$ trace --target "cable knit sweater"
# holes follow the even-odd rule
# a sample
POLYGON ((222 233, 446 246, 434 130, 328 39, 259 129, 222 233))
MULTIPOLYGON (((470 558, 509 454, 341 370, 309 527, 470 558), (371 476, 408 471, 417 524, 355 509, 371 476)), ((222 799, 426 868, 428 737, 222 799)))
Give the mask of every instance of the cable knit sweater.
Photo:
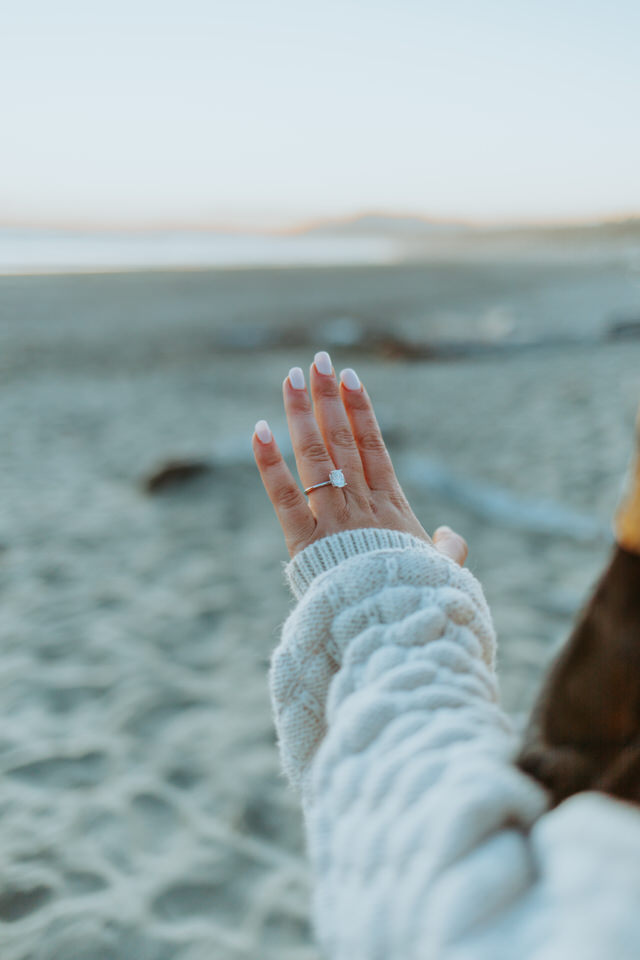
POLYGON ((315 935, 328 960, 633 960, 640 958, 640 809, 594 792, 578 793, 551 811, 545 791, 512 764, 518 744, 507 717, 499 705, 495 668, 496 638, 482 589, 473 575, 418 538, 395 530, 369 528, 345 531, 314 542, 283 567, 296 602, 286 620, 269 669, 270 690, 283 770, 301 799, 314 886, 312 912, 315 935))

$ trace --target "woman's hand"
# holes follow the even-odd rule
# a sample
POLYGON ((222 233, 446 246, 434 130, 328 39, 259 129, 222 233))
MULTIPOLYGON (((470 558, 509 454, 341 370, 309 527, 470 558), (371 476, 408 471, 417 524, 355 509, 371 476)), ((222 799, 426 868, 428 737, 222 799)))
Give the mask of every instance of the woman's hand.
POLYGON ((311 403, 300 367, 292 368, 283 383, 284 404, 298 471, 303 488, 328 480, 330 470, 343 469, 346 487, 324 486, 309 492, 307 501, 282 457, 266 421, 258 421, 252 439, 253 451, 263 483, 281 524, 291 557, 322 537, 348 529, 374 527, 403 531, 430 542, 440 551, 461 564, 466 560, 467 548, 465 540, 447 527, 439 527, 431 539, 414 514, 398 482, 367 392, 352 369, 344 369, 338 386, 328 353, 320 351, 310 368, 311 403))

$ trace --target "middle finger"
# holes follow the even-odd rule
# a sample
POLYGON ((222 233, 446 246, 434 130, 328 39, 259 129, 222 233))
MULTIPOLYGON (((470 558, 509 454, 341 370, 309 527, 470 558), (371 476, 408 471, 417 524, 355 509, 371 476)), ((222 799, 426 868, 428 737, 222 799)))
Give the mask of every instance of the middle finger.
POLYGON ((326 351, 321 351, 316 354, 310 369, 310 383, 314 406, 315 415, 329 454, 337 465, 344 470, 345 477, 353 492, 362 492, 366 485, 361 459, 340 393, 329 355, 326 351))

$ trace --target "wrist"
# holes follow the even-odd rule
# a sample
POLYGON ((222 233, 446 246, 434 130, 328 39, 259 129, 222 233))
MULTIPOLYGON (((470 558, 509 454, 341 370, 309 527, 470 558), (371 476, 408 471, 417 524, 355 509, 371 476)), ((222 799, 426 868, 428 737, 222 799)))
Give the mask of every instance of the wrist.
POLYGON ((435 549, 429 542, 405 531, 383 528, 367 527, 344 530, 321 538, 303 549, 288 562, 283 563, 285 578, 296 599, 300 599, 314 579, 350 557, 378 550, 416 548, 422 548, 429 551, 435 549))

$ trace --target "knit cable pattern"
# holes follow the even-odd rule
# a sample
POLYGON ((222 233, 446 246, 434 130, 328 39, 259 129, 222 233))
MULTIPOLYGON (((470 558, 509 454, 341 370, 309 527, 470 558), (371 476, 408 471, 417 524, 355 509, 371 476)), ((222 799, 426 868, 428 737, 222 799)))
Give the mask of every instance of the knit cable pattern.
MULTIPOLYGON (((297 602, 284 624, 280 643, 272 655, 269 681, 283 772, 301 797, 310 859, 315 880, 312 909, 315 935, 328 960, 504 960, 551 956, 550 951, 581 942, 579 951, 563 955, 590 957, 589 943, 602 942, 611 923, 613 895, 602 905, 601 863, 583 851, 579 878, 574 875, 575 843, 563 857, 563 832, 553 827, 563 808, 548 813, 547 793, 512 763, 518 744, 499 702, 495 668, 496 638, 486 600, 476 579, 425 541, 397 531, 371 528, 334 534, 309 546, 285 566, 285 575, 297 602), (600 900, 587 896, 590 875, 600 900), (579 906, 582 926, 574 921, 579 906)), ((607 837, 616 833, 615 803, 596 806, 595 827, 608 816, 607 837)), ((640 933, 632 931, 616 958, 640 957, 640 933)), ((629 881, 608 866, 608 878, 618 898, 629 881)), ((624 869, 637 871, 633 857, 624 869)))

